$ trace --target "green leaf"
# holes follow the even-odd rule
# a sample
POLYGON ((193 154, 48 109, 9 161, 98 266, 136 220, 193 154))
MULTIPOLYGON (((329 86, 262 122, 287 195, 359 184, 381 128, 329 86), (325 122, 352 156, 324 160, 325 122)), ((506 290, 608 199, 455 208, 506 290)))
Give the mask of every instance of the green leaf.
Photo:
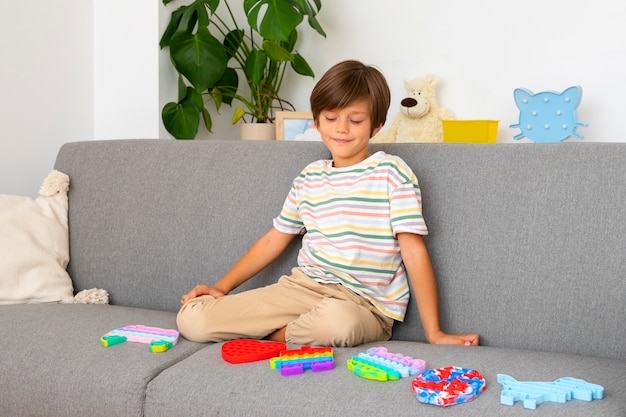
POLYGON ((264 78, 264 73, 267 61, 267 56, 264 51, 260 50, 252 50, 245 63, 244 71, 246 75, 247 80, 251 81, 255 83, 259 83, 262 78, 264 78))
POLYGON ((217 39, 210 34, 207 28, 200 27, 195 35, 185 32, 178 32, 173 35, 170 42, 170 54, 177 71, 187 78, 192 85, 199 91, 203 91, 207 89, 221 78, 227 66, 228 58, 224 47, 217 39))
POLYGON ((321 9, 322 5, 320 0, 314 0, 315 8, 309 0, 288 0, 302 12, 300 13, 310 16, 315 16, 321 9))
POLYGON ((241 120, 245 114, 245 110, 241 107, 238 106, 235 110, 234 112, 231 120, 232 124, 234 124, 241 120))
POLYGON ((235 95, 238 89, 239 83, 239 77, 235 69, 228 67, 225 71, 222 77, 218 82, 215 89, 220 95, 220 104, 223 100, 223 102, 229 105, 231 105, 235 95))
POLYGON ((168 103, 163 107, 162 114, 162 119, 165 127, 168 132, 178 139, 194 139, 197 134, 201 110, 203 107, 202 96, 191 87, 187 87, 186 91, 187 93, 185 97, 177 103, 172 102, 168 103))
POLYGON ((207 131, 212 132, 212 119, 207 109, 203 107, 202 112, 203 119, 205 127, 206 127, 207 131))
POLYGON ((219 87, 216 87, 208 91, 213 100, 216 108, 219 113, 219 110, 223 101, 224 96, 223 96, 222 92, 219 87))
POLYGON ((298 39, 298 34, 297 29, 294 29, 289 35, 288 41, 284 45, 289 52, 292 52, 298 39))
POLYGON ((309 25, 315 30, 322 36, 326 39, 326 34, 318 20, 313 16, 309 15, 308 20, 309 25))
POLYGON ((196 8, 190 8, 188 12, 184 14, 179 26, 179 31, 184 31, 191 34, 194 30, 198 21, 198 14, 196 8))
MULTIPOLYGON (((192 34, 197 24, 201 27, 207 27, 210 22, 206 8, 208 7, 212 13, 216 10, 220 0, 195 0, 192 4, 182 6, 172 12, 169 23, 164 32, 160 41, 160 45, 161 49, 165 47, 169 46, 172 36, 178 32, 187 32, 192 34)), ((165 5, 175 0, 163 0, 165 5)))
POLYGON ((291 61, 291 65, 295 72, 302 75, 307 76, 314 77, 314 73, 306 60, 298 53, 296 53, 292 62, 291 61))
POLYGON ((179 26, 183 16, 187 9, 187 6, 183 6, 178 9, 172 12, 170 20, 167 27, 163 34, 159 44, 161 49, 169 46, 171 38, 179 29, 179 26))
POLYGON ((308 6, 309 8, 308 1, 309 0, 292 0, 290 1, 291 5, 297 9, 299 13, 304 14, 302 15, 307 14, 308 6))
POLYGON ((185 83, 183 77, 179 74, 178 81, 178 102, 180 102, 188 95, 187 90, 188 86, 185 83))
POLYGON ((251 27, 259 32, 263 38, 287 41, 290 32, 298 26, 303 20, 303 16, 294 6, 289 0, 244 0, 244 10, 248 18, 248 23, 251 27), (266 6, 265 11, 259 24, 259 14, 261 9, 266 6))
POLYGON ((240 29, 233 30, 226 35, 224 39, 224 43, 223 43, 229 59, 235 56, 236 52, 241 46, 243 42, 244 38, 244 31, 240 29))
POLYGON ((199 112, 193 103, 190 107, 189 102, 178 103, 170 102, 165 105, 162 111, 162 120, 167 131, 177 139, 194 139, 197 134, 199 121, 199 112))
MULTIPOLYGON (((211 10, 211 13, 215 13, 216 10, 220 3, 220 0, 197 0, 195 1, 200 1, 211 10)), ((315 0, 318 1, 320 0, 315 0)))
POLYGON ((209 27, 210 21, 206 8, 209 7, 213 13, 215 9, 219 4, 219 0, 210 0, 212 1, 204 0, 196 0, 197 5, 196 9, 198 14, 198 27, 209 27))
POLYGON ((280 41, 268 40, 264 40, 262 44, 263 49, 271 60, 276 62, 293 61, 294 58, 290 52, 282 46, 280 41))
POLYGON ((309 0, 291 0, 305 10, 304 14, 308 15, 308 22, 311 28, 317 31, 321 36, 326 37, 326 33, 325 32, 318 21, 315 16, 321 9, 321 0, 314 0, 315 8, 310 4, 309 0))
POLYGON ((204 102, 201 94, 194 89, 192 88, 188 88, 188 99, 190 99, 194 104, 198 110, 202 109, 204 106, 204 102))

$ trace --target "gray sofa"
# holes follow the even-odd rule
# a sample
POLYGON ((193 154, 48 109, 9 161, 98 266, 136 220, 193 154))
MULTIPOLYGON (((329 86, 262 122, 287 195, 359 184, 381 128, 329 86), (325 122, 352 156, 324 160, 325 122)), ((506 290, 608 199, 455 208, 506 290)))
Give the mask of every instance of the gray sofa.
MULTIPOLYGON (((335 370, 284 377, 265 361, 234 365, 221 359, 221 344, 196 344, 183 339, 167 353, 150 353, 144 345, 133 343, 104 348, 99 337, 112 329, 133 324, 174 328, 180 297, 198 283, 214 283, 272 223, 294 178, 309 161, 329 156, 322 144, 313 142, 125 140, 68 143, 61 148, 54 167, 69 175, 70 274, 76 291, 98 287, 109 291, 111 305, 36 304, 0 306, 0 416, 322 416, 326 415, 457 416, 626 416, 626 143, 497 144, 493 145, 436 144, 372 144, 372 150, 384 149, 407 160, 418 176, 424 197, 424 215, 431 232, 426 240, 438 280, 442 326, 448 332, 479 332, 480 347, 438 346, 426 344, 414 302, 404 323, 395 324, 392 341, 335 350, 335 370), (346 360, 374 345, 427 361, 427 368, 458 366, 478 369, 486 379, 487 389, 473 402, 444 408, 420 403, 410 389, 412 377, 386 383, 362 379, 347 371, 346 360), (604 399, 589 402, 573 399, 564 404, 545 402, 532 412, 517 401, 514 406, 502 405, 496 374, 507 374, 521 381, 551 381, 563 377, 576 377, 605 387, 604 399)), ((279 260, 240 289, 272 283, 295 264, 297 241, 279 260)))

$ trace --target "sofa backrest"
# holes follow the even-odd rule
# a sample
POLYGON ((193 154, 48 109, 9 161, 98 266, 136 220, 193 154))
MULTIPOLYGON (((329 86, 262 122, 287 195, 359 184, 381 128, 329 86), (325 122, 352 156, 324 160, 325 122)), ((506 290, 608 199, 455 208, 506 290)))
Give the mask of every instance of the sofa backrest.
MULTIPOLYGON (((479 332, 482 345, 577 353, 626 359, 626 292, 624 282, 626 257, 626 175, 623 168, 626 158, 626 144, 592 143, 472 145, 456 144, 371 144, 372 151, 383 149, 404 159, 418 175, 429 233, 426 239, 438 282, 442 327, 449 332, 479 332)), ((98 287, 109 291, 112 304, 176 311, 180 297, 198 283, 215 283, 273 222, 296 175, 311 160, 330 157, 324 146, 318 142, 123 140, 68 143, 60 149, 55 168, 71 176, 69 197, 70 271, 76 290, 98 287)), ((287 252, 271 266, 239 289, 271 283, 294 266, 299 242, 297 238, 287 252)), ((393 339, 425 341, 416 306, 411 302, 405 322, 395 324, 393 339)))

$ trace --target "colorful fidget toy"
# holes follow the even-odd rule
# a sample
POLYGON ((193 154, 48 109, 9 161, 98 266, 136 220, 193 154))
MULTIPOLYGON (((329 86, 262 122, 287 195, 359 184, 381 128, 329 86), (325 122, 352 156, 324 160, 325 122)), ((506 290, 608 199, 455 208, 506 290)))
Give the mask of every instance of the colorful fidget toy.
POLYGON ((508 375, 498 374, 497 380, 503 387, 501 394, 501 404, 512 406, 517 401, 523 401, 524 408, 531 409, 536 409, 536 405, 547 401, 560 403, 564 403, 572 398, 585 401, 590 401, 594 399, 603 399, 604 389, 601 385, 588 383, 584 380, 568 377, 558 379, 553 382, 534 382, 518 381, 508 375))
POLYGON ((140 343, 149 344, 151 352, 165 352, 178 343, 179 332, 175 330, 155 327, 149 327, 141 325, 131 325, 112 330, 101 337, 100 341, 103 346, 108 347, 128 341, 140 343))
POLYGON ((378 380, 379 381, 397 380, 401 378, 422 373, 425 369, 425 363, 422 359, 417 359, 397 353, 389 353, 385 347, 375 347, 367 350, 367 353, 361 353, 357 356, 354 356, 346 362, 348 369, 356 375, 366 379, 378 380))
POLYGON ((417 395, 417 399, 421 402, 441 406, 447 406, 469 402, 476 398, 479 394, 485 390, 486 386, 485 380, 479 372, 473 369, 456 367, 451 367, 440 368, 427 370, 412 381, 412 390, 417 395))
POLYGON ((272 358, 279 354, 286 349, 286 344, 281 342, 266 341, 262 341, 251 339, 239 339, 227 342, 223 344, 221 350, 223 359, 229 363, 236 364, 264 360, 272 358))
POLYGON ((270 367, 273 369, 280 369, 281 375, 286 376, 300 374, 304 373, 304 369, 309 369, 313 372, 317 372, 326 371, 334 369, 334 362, 333 351, 331 347, 312 348, 309 346, 304 346, 299 349, 293 350, 285 350, 281 352, 279 357, 270 358, 270 367))

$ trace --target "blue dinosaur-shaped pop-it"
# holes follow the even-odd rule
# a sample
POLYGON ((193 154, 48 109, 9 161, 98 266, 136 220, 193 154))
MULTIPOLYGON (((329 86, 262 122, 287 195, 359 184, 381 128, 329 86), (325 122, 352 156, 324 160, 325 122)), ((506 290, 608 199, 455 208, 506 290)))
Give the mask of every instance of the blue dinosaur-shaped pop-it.
POLYGON ((604 388, 600 385, 589 383, 584 380, 569 377, 561 378, 551 382, 518 381, 510 376, 502 374, 497 374, 497 382, 502 385, 501 400, 501 404, 513 406, 516 401, 522 401, 524 408, 531 409, 536 409, 537 405, 547 401, 559 403, 564 403, 569 400, 574 399, 586 401, 591 401, 594 399, 602 399, 604 394, 604 388))
POLYGON ((582 140, 583 136, 576 132, 577 127, 587 125, 578 121, 577 114, 577 108, 580 103, 583 89, 579 86, 573 86, 560 93, 547 91, 534 94, 530 90, 518 88, 514 90, 515 103, 520 111, 519 123, 510 125, 511 128, 519 128, 522 132, 514 136, 515 140, 526 137, 537 143, 558 142, 573 137, 582 140))

